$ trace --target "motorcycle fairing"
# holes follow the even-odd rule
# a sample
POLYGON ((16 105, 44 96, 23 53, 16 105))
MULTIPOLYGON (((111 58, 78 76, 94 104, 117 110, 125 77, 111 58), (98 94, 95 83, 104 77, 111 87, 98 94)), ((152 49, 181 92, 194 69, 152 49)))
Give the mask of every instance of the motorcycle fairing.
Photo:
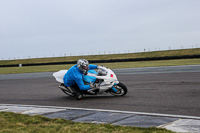
POLYGON ((65 83, 64 82, 63 78, 65 74, 66 74, 68 70, 61 70, 57 72, 52 73, 54 74, 52 75, 57 79, 55 80, 61 83, 65 83))

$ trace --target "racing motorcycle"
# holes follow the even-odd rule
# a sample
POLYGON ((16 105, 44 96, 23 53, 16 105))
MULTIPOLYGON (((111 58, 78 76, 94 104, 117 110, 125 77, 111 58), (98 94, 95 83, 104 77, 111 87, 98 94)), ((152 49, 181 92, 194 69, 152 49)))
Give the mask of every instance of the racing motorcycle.
MULTIPOLYGON (((95 70, 89 70, 87 74, 88 75, 83 75, 83 78, 84 84, 89 84, 93 83, 98 84, 98 89, 96 88, 91 89, 88 91, 82 91, 82 94, 85 95, 96 95, 104 93, 109 93, 115 96, 122 96, 126 95, 127 91, 127 87, 122 83, 118 81, 116 74, 110 69, 103 66, 99 66, 99 69, 95 70)), ((59 88, 66 94, 70 96, 74 97, 74 94, 70 87, 66 87, 63 80, 64 75, 66 74, 68 70, 60 70, 60 71, 53 73, 53 75, 55 78, 60 84, 59 88)))

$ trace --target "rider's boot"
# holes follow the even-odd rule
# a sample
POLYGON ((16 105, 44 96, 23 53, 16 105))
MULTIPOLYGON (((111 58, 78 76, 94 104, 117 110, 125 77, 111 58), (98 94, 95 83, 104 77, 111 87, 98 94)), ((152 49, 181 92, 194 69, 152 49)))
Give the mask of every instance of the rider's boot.
POLYGON ((78 90, 73 87, 71 87, 72 90, 74 94, 74 96, 77 100, 81 100, 83 97, 82 93, 78 90))

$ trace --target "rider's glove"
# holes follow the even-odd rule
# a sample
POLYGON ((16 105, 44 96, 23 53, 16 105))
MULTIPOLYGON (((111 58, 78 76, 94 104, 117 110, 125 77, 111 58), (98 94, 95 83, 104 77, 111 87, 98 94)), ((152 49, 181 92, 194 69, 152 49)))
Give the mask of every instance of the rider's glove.
POLYGON ((94 88, 94 83, 90 83, 90 88, 94 88))
POLYGON ((92 94, 96 94, 95 93, 94 91, 98 89, 100 89, 100 84, 95 83, 91 83, 90 85, 90 89, 86 91, 92 94))
POLYGON ((93 88, 99 89, 100 87, 100 85, 96 83, 91 83, 90 86, 91 90, 93 88))

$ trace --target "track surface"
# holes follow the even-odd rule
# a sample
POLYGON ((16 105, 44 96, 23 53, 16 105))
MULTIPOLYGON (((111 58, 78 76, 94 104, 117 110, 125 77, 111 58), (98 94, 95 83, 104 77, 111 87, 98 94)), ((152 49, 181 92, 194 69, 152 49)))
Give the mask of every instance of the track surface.
POLYGON ((71 97, 67 96, 60 90, 56 87, 59 85, 52 76, 52 73, 45 73, 23 74, 6 74, 8 75, 0 74, 0 104, 15 104, 38 105, 60 106, 73 107, 85 108, 102 109, 117 110, 128 111, 141 112, 158 113, 179 115, 200 116, 200 66, 196 65, 196 66, 163 67, 142 68, 126 69, 114 69, 117 75, 119 80, 125 84, 128 88, 128 92, 126 96, 122 97, 115 97, 110 95, 94 96, 86 96, 82 101, 78 101, 71 97))

